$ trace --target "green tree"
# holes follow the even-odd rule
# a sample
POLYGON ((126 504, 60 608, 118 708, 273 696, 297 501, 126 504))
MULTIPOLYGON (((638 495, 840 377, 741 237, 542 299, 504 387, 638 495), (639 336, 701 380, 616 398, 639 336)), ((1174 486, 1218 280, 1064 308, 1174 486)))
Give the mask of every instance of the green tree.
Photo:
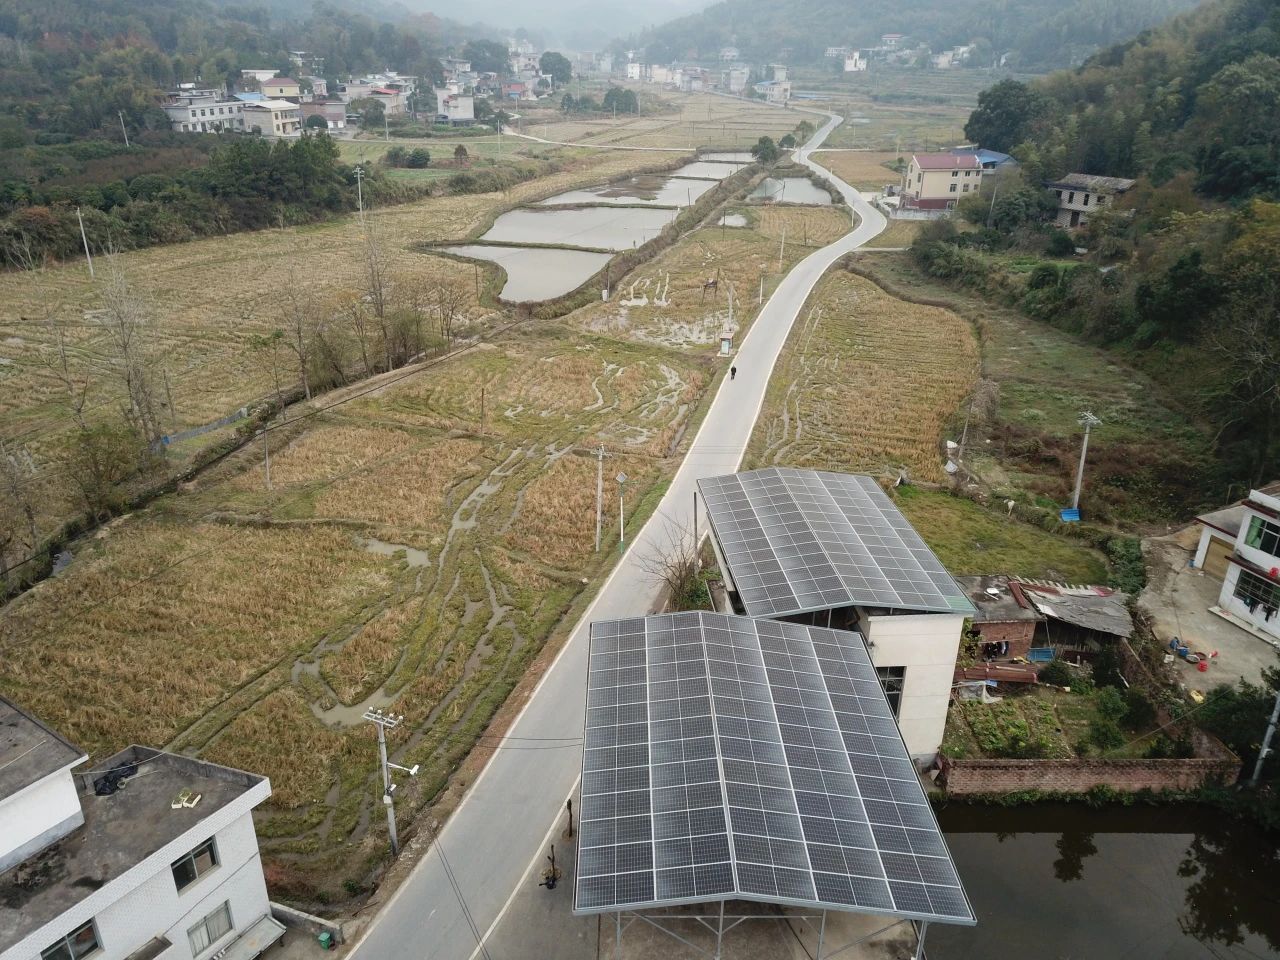
POLYGON ((978 105, 963 128, 967 139, 988 149, 1007 152, 1029 138, 1037 122, 1049 115, 1051 104, 1045 95, 1025 83, 1011 79, 1005 79, 979 94, 978 105))
POLYGON ((573 75, 572 64, 563 54, 552 51, 545 51, 539 59, 539 66, 542 73, 551 75, 554 84, 563 85, 570 83, 573 75))
POLYGON ((778 142, 778 146, 785 149, 790 149, 796 147, 796 137, 792 134, 788 133, 781 137, 778 142))
POLYGON ((453 154, 455 161, 464 162, 469 159, 469 155, 467 149, 463 144, 459 143, 455 148, 453 154))
POLYGON ((323 116, 317 115, 311 115, 306 118, 305 127, 309 129, 320 130, 327 130, 328 126, 327 120, 323 116))
POLYGON ((780 155, 778 147, 771 137, 761 136, 756 143, 752 146, 750 151, 753 157, 759 162, 766 165, 771 165, 777 161, 780 155))
POLYGON ((480 73, 491 72, 505 77, 509 72, 508 52, 504 43, 480 39, 470 41, 463 46, 462 57, 470 62, 473 71, 480 73))
POLYGON ((405 162, 405 167, 416 169, 426 168, 430 163, 430 152, 424 148, 416 148, 409 152, 405 162))

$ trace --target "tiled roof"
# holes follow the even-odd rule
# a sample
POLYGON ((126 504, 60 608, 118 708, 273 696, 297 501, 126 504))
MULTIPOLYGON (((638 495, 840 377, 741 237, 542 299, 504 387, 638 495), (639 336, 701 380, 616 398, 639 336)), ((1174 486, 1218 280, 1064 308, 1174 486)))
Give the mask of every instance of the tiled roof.
POLYGON ((981 169, 981 164, 976 155, 971 153, 965 154, 941 153, 929 153, 927 154, 913 154, 913 160, 921 170, 948 170, 981 169))

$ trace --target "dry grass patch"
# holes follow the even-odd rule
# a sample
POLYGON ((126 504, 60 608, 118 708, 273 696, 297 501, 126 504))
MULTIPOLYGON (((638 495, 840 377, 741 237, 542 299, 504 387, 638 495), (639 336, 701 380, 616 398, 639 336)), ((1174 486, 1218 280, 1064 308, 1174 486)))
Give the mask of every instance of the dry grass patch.
POLYGON ((339 650, 323 657, 320 667, 321 675, 343 704, 357 704, 385 681, 400 658, 407 634, 421 618, 423 603, 420 596, 388 607, 359 629, 339 650))
POLYGON ((845 209, 824 207, 790 207, 783 205, 771 205, 754 209, 757 219, 756 230, 761 236, 778 241, 785 235, 787 243, 813 247, 825 246, 849 232, 852 228, 851 216, 845 209))
POLYGON ((446 492, 464 476, 477 472, 475 461, 484 452, 484 445, 477 441, 462 439, 446 439, 427 442, 402 455, 382 463, 374 470, 362 471, 323 489, 314 500, 315 511, 318 516, 360 520, 405 531, 439 531, 447 528, 449 519, 445 506, 446 492))
POLYGON ((814 154, 814 159, 856 189, 863 191, 880 191, 887 183, 898 183, 902 176, 885 165, 900 156, 891 151, 855 150, 840 151, 825 151, 814 154))
MULTIPOLYGON (((327 424, 313 428, 283 449, 272 454, 271 473, 273 486, 287 486, 331 479, 363 468, 383 457, 402 452, 420 441, 404 431, 375 427, 363 427, 341 424, 327 424)), ((261 490, 265 488, 265 476, 261 470, 251 470, 236 476, 231 485, 239 489, 261 490)))
POLYGON ((369 763, 370 737, 364 727, 341 732, 328 728, 313 716, 299 692, 293 686, 284 686, 238 715, 203 753, 204 759, 269 776, 272 788, 271 807, 288 810, 323 802, 329 790, 340 778, 340 766, 360 762, 369 763))
POLYGON ((388 590, 390 564, 360 549, 346 532, 327 529, 260 530, 200 523, 184 527, 161 522, 132 522, 79 557, 65 574, 42 585, 0 610, 0 651, 5 665, 0 687, 72 740, 98 755, 134 742, 162 745, 196 720, 230 692, 284 658, 309 648, 317 636, 334 627, 363 599, 388 590))
POLYGON ((769 388, 763 413, 752 438, 748 456, 758 466, 773 464, 886 474, 905 464, 915 478, 943 480, 939 445, 945 425, 951 420, 978 376, 979 350, 968 323, 950 311, 896 300, 862 277, 839 271, 827 275, 810 299, 802 319, 791 334, 769 388))
POLYGON ((909 247, 928 221, 910 220, 890 220, 886 230, 864 245, 869 248, 890 248, 909 247))

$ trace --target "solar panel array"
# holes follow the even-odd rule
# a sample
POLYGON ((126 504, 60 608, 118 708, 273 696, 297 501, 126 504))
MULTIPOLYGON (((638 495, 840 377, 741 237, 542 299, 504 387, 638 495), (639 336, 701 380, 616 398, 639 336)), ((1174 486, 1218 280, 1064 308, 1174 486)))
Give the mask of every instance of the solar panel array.
POLYGON ((872 477, 783 468, 769 468, 701 480, 698 485, 722 554, 747 613, 753 616, 780 616, 844 606, 868 606, 923 611, 971 614, 974 609, 969 599, 872 477))
POLYGON ((860 634, 743 617, 699 612, 595 623, 591 627, 575 912, 596 913, 736 898, 970 924, 975 920, 860 634))

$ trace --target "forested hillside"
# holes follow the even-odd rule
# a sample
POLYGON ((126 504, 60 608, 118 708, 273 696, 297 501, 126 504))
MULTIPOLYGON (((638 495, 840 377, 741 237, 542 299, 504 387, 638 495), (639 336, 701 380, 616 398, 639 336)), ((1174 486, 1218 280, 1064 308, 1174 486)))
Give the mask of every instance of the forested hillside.
POLYGON ((715 57, 722 46, 734 44, 749 61, 778 59, 793 63, 817 62, 829 45, 873 46, 886 31, 907 34, 909 41, 942 50, 958 44, 977 44, 973 65, 986 66, 1006 53, 1008 67, 1033 72, 1076 64, 1098 49, 1127 39, 1195 5, 1199 0, 980 0, 962 5, 940 0, 723 0, 702 12, 664 24, 634 39, 651 62, 715 57))
POLYGON ((913 249, 927 272, 1017 303, 1031 315, 1125 350, 1202 411, 1215 427, 1223 482, 1258 482, 1280 471, 1280 90, 1280 6, 1272 0, 1218 0, 1136 40, 1107 51, 1080 68, 1026 84, 1005 81, 983 93, 965 134, 993 149, 1008 149, 1021 163, 1021 175, 1003 183, 998 197, 961 201, 960 210, 980 229, 959 235, 945 223, 929 230, 913 249), (1136 178, 1135 186, 1070 239, 1046 222, 1055 205, 1042 183, 1071 171, 1136 178), (1012 270, 1009 249, 1044 258, 1030 269, 1025 255, 1012 270), (1069 256, 1078 242, 1090 251, 1083 259, 1069 256))

